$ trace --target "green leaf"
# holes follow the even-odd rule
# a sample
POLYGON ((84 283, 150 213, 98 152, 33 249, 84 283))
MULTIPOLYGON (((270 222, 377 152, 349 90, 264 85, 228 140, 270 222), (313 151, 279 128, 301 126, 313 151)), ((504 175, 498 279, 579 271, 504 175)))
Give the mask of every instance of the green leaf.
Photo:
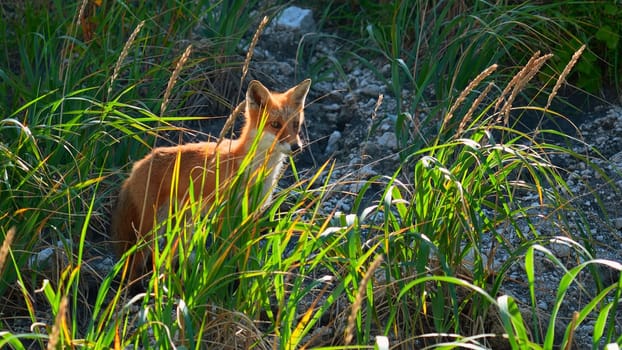
POLYGON ((599 313, 594 326, 593 339, 593 344, 598 344, 605 331, 607 324, 607 320, 610 313, 611 309, 614 304, 612 303, 608 303, 601 309, 599 313))
MULTIPOLYGON (((508 339, 513 350, 514 349, 524 349, 530 343, 528 333, 524 325, 523 318, 517 305, 513 298, 507 295, 503 295, 497 298, 503 325, 508 335, 508 339)), ((530 346, 526 348, 538 348, 539 347, 530 346)))
POLYGON ((614 50, 617 48, 619 40, 619 36, 609 25, 605 25, 600 27, 598 31, 596 32, 595 36, 597 40, 604 42, 609 49, 614 50))

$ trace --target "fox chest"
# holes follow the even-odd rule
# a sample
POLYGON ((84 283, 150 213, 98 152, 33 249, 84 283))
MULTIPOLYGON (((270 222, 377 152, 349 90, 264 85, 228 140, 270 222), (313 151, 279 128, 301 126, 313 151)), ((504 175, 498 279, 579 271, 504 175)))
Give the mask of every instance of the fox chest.
POLYGON ((246 173, 251 183, 254 184, 261 182, 262 194, 262 198, 265 198, 272 192, 284 170, 285 155, 281 153, 276 152, 272 154, 266 154, 262 155, 257 153, 246 170, 246 173))

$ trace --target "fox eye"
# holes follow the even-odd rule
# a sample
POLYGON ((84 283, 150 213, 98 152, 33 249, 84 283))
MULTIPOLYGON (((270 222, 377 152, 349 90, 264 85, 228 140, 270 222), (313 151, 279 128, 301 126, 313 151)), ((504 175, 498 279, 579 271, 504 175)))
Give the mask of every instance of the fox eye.
POLYGON ((280 122, 276 121, 272 121, 271 123, 270 121, 270 126, 275 129, 280 129, 282 128, 282 124, 280 122))

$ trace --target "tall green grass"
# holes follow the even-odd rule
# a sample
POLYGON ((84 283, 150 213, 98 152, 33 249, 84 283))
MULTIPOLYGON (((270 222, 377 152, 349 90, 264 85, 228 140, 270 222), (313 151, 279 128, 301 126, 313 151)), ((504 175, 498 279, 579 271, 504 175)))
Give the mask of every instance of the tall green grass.
MULTIPOLYGON (((537 79, 544 83, 555 79, 582 45, 587 45, 583 58, 567 78, 576 89, 586 89, 592 93, 605 86, 617 86, 620 67, 616 54, 618 36, 612 28, 617 27, 619 12, 608 5, 586 1, 567 3, 555 2, 546 4, 509 1, 477 1, 473 2, 424 0, 420 1, 395 1, 384 3, 373 1, 362 1, 334 7, 333 14, 342 21, 347 21, 360 31, 353 35, 357 38, 362 37, 367 40, 357 40, 351 51, 344 53, 345 61, 352 59, 360 61, 373 71, 397 100, 395 114, 397 118, 396 132, 403 156, 407 156, 417 149, 429 145, 428 133, 436 134, 440 116, 444 115, 459 91, 463 90, 475 75, 495 63, 501 63, 503 69, 496 73, 511 79, 515 67, 523 65, 535 51, 555 53, 538 72, 537 79), (379 56, 385 57, 389 69, 384 71, 375 59, 379 56), (607 11, 607 15, 594 15, 595 21, 585 20, 590 14, 607 11), (418 134, 410 127, 413 122, 423 131, 418 134), (406 88, 411 94, 402 94, 406 88), (602 49, 606 42, 608 49, 602 49)), ((529 98, 537 98, 540 94, 537 89, 529 91, 529 98)), ((463 108, 468 108, 475 97, 471 96, 463 108)))
MULTIPOLYGON (((209 11, 223 11, 222 6, 203 7, 195 2, 172 1, 129 5, 123 2, 56 2, 28 2, 3 5, 2 57, 0 61, 0 95, 4 99, 0 109, 0 193, 0 235, 4 238, 10 228, 15 228, 9 256, 3 266, 0 293, 8 300, 23 300, 7 303, 7 312, 34 320, 41 316, 31 304, 31 299, 41 300, 40 293, 33 293, 44 277, 52 280, 58 297, 48 298, 55 313, 62 297, 70 294, 73 316, 85 306, 82 299, 85 275, 79 268, 88 265, 87 261, 105 254, 106 248, 97 243, 106 232, 107 210, 121 178, 118 168, 127 164, 154 144, 155 137, 172 128, 170 121, 184 121, 184 117, 168 118, 157 114, 167 89, 170 98, 168 113, 177 114, 177 105, 197 82, 190 79, 179 79, 166 89, 179 53, 180 38, 190 37, 193 30, 211 25, 205 14, 209 11), (39 267, 32 253, 53 248, 52 267, 39 267)), ((228 33, 213 30, 210 38, 223 40, 212 45, 219 51, 183 62, 186 70, 201 61, 209 61, 206 65, 217 71, 224 52, 231 52, 240 42, 228 33)), ((77 317, 72 317, 70 335, 78 336, 77 317)), ((234 4, 248 13, 247 1, 234 4)), ((250 24, 236 28, 243 33, 250 24)))
MULTIPOLYGON (((331 184, 335 164, 329 161, 305 174, 293 167, 294 184, 278 192, 269 208, 261 209, 260 187, 247 186, 241 173, 205 216, 198 199, 174 211, 162 225, 163 238, 140 244, 155 247, 153 273, 144 279, 145 292, 134 295, 125 278, 128 258, 138 247, 131 249, 105 276, 94 276, 90 268, 108 249, 91 233, 106 230, 107 212, 130 161, 141 157, 162 133, 175 129, 173 123, 194 118, 177 116, 196 83, 190 72, 202 62, 182 54, 189 45, 178 44, 201 21, 214 21, 208 28, 222 28, 225 56, 233 52, 242 32, 236 19, 218 17, 225 7, 202 7, 192 2, 172 1, 157 5, 102 1, 102 5, 88 2, 89 42, 76 22, 82 4, 52 3, 50 9, 27 4, 22 26, 4 34, 5 58, 0 93, 6 103, 0 107, 0 260, 2 313, 34 327, 17 328, 8 316, 0 321, 0 346, 25 347, 150 348, 368 348, 388 340, 392 348, 439 347, 542 349, 572 344, 574 331, 582 324, 594 320, 593 347, 619 342, 617 311, 622 279, 608 285, 596 272, 599 265, 620 272, 620 262, 599 260, 585 247, 587 236, 553 237, 537 235, 540 212, 563 227, 586 224, 573 222, 574 199, 566 184, 563 170, 553 165, 548 156, 562 152, 599 170, 586 156, 544 140, 543 133, 568 138, 557 130, 536 129, 525 133, 513 128, 512 120, 525 109, 536 110, 544 116, 555 115, 548 106, 516 104, 516 95, 533 91, 553 97, 569 72, 564 70, 543 86, 537 80, 551 56, 513 57, 524 65, 499 69, 495 38, 513 39, 505 25, 534 15, 525 7, 495 10, 480 2, 469 12, 431 2, 395 2, 389 27, 369 26, 370 37, 392 64, 389 84, 393 92, 415 87, 415 98, 401 102, 396 130, 404 146, 399 170, 362 182, 351 212, 326 211, 325 205, 343 183, 331 184), (563 270, 551 315, 538 319, 537 265, 544 258, 563 270), (560 319, 570 286, 583 283, 581 273, 589 273, 597 287, 584 285, 586 299, 570 322, 560 319), (522 265, 530 298, 528 306, 503 293, 511 266, 522 265), (546 245, 561 241, 568 243, 585 260, 571 267, 554 255, 546 245), (408 124, 416 104, 435 101, 427 127, 416 130, 408 124), (55 260, 48 269, 32 263, 33 252, 54 246, 55 260), (511 257, 499 267, 491 265, 496 250, 511 257), (537 198, 538 214, 521 197, 537 198), (490 18, 489 32, 481 33, 484 18, 490 18), (407 36, 414 24, 421 40, 407 36), (431 99, 424 90, 430 85, 437 90, 431 99), (506 231, 514 231, 518 240, 509 240, 506 231), (445 52, 439 61, 430 52, 445 52), (425 132, 425 143, 415 138, 425 132)), ((240 19, 251 18, 245 2, 232 2, 240 19)), ((517 43, 528 43, 527 36, 515 38, 517 43)), ((569 62, 569 68, 579 60, 578 54, 569 62)))

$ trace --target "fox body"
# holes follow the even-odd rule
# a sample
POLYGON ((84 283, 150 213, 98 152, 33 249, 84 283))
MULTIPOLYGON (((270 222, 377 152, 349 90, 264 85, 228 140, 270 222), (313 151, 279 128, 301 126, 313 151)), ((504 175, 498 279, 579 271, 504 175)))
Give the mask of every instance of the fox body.
MULTIPOLYGON (((225 190, 229 180, 236 175, 244 163, 247 169, 243 169, 250 180, 261 167, 266 173, 263 182, 264 205, 270 201, 270 196, 281 174, 284 161, 287 155, 302 148, 302 143, 299 135, 304 119, 303 109, 311 81, 307 79, 283 93, 273 92, 256 80, 249 84, 244 105, 245 123, 238 139, 224 139, 219 142, 203 142, 167 147, 154 148, 148 155, 134 164, 130 175, 123 184, 112 216, 111 235, 117 256, 122 255, 142 238, 151 238, 156 220, 161 220, 168 211, 170 200, 176 200, 180 207, 192 197, 200 202, 203 208, 207 208, 213 203, 215 192, 225 190)), ((130 279, 138 277, 145 271, 145 265, 149 253, 142 249, 134 254, 130 272, 130 279)))

